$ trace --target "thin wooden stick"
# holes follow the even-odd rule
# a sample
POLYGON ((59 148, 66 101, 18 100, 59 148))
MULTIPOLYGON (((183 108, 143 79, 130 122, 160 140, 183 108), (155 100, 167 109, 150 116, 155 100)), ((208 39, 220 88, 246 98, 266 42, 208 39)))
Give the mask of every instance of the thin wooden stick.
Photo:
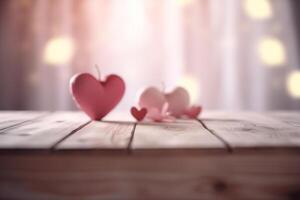
POLYGON ((96 64, 95 63, 96 72, 97 70, 98 80, 102 79, 101 78, 100 67, 96 64))

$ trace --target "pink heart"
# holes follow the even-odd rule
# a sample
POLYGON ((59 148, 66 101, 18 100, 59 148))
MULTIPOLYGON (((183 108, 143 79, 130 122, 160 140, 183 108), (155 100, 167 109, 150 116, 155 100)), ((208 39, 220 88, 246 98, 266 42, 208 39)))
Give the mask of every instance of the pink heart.
POLYGON ((200 106, 192 106, 188 108, 185 112, 185 113, 188 117, 193 119, 197 118, 200 113, 201 113, 202 109, 202 107, 200 106))
POLYGON ((132 107, 130 111, 131 111, 132 116, 138 121, 142 121, 146 115, 147 113, 147 109, 145 108, 141 108, 139 111, 136 107, 132 107))
POLYGON ((169 93, 166 93, 165 96, 169 104, 169 108, 168 110, 172 116, 177 117, 177 118, 183 115, 186 109, 188 108, 190 99, 189 96, 188 92, 183 88, 181 87, 177 87, 176 89, 169 93))
POLYGON ((149 87, 140 95, 139 102, 140 107, 144 107, 148 109, 148 115, 153 108, 157 109, 160 112, 162 109, 164 104, 168 102, 168 110, 167 110, 169 114, 175 117, 179 117, 184 114, 185 110, 188 108, 189 102, 189 95, 187 91, 184 88, 180 87, 174 88, 176 89, 171 92, 166 94, 158 89, 153 87, 149 87))
POLYGON ((75 101, 80 108, 93 120, 100 120, 112 110, 119 102, 122 98, 124 94, 125 90, 125 84, 122 78, 116 75, 109 75, 105 81, 100 81, 90 74, 86 73, 74 75, 70 81, 70 86, 71 92, 75 101))
POLYGON ((166 100, 164 95, 161 91, 154 87, 150 87, 146 89, 142 92, 142 93, 139 98, 139 105, 140 107, 144 107, 148 109, 149 110, 152 108, 157 108, 160 112, 165 102, 166 104, 166 100))
POLYGON ((156 122, 171 122, 175 120, 175 118, 169 115, 169 113, 167 112, 169 105, 167 102, 165 103, 164 104, 162 108, 163 109, 159 111, 157 108, 151 108, 151 110, 149 110, 147 117, 152 120, 156 122))

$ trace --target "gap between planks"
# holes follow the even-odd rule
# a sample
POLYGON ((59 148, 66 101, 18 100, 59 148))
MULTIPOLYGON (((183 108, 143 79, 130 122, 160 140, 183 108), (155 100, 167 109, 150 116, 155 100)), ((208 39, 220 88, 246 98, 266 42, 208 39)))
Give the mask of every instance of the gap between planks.
POLYGON ((50 150, 53 145, 62 138, 69 134, 77 128, 84 123, 88 122, 85 116, 81 114, 73 112, 57 112, 35 120, 31 121, 31 123, 26 123, 16 127, 8 129, 2 134, 0 134, 0 146, 1 150, 9 149, 14 150, 30 150, 34 149, 45 150, 50 150))
MULTIPOLYGON (((201 143, 199 143, 199 147, 193 146, 196 144, 187 143, 187 146, 183 147, 184 148, 173 146, 173 147, 166 143, 162 143, 162 146, 158 146, 154 145, 153 147, 146 146, 150 143, 148 143, 145 147, 141 146, 136 148, 133 143, 137 139, 135 134, 138 134, 137 129, 138 126, 145 126, 145 124, 140 124, 136 122, 131 124, 130 130, 128 130, 128 141, 123 145, 119 146, 119 149, 123 149, 124 152, 131 154, 137 151, 142 150, 146 150, 146 151, 155 149, 156 150, 164 148, 168 149, 179 150, 188 148, 195 149, 202 149, 201 143)), ((51 149, 54 150, 59 150, 74 149, 72 150, 81 149, 77 142, 82 136, 87 134, 90 135, 89 124, 93 123, 91 121, 74 130, 56 143, 51 149)), ((229 151, 228 148, 220 138, 212 134, 212 138, 215 138, 215 141, 219 141, 217 142, 224 147, 222 148, 227 152, 229 151)), ((203 131, 204 129, 209 136, 211 134, 204 125, 200 123, 196 120, 193 120, 197 126, 202 127, 203 131)), ((93 149, 97 150, 99 146, 96 144, 92 144, 92 148, 86 148, 87 149, 93 149)), ((110 146, 106 146, 104 141, 104 149, 110 149, 110 146)), ((163 124, 155 124, 158 126, 166 126, 163 124)), ((93 122, 96 123, 108 123, 103 121, 101 122, 93 122)), ((105 136, 104 138, 99 137, 102 139, 106 140, 105 136)), ((160 129, 155 130, 160 132, 160 129)), ((82 146, 80 147, 84 149, 85 147, 82 146)), ((202 139, 197 137, 196 137, 196 139, 202 139)), ((117 121, 112 124, 118 123, 117 121)), ((148 134, 152 134, 149 131, 148 134)), ((161 139, 166 139, 165 137, 161 139)), ((182 142, 179 146, 183 144, 182 142)), ((159 137, 156 139, 160 139, 159 137)), ((194 133, 197 134, 199 133, 194 133)))
MULTIPOLYGON (((222 115, 216 115, 207 119, 197 119, 193 122, 204 130, 216 140, 223 145, 225 151, 230 153, 242 150, 251 148, 255 149, 260 148, 271 148, 279 146, 283 147, 290 144, 291 147, 297 147, 295 142, 297 130, 297 124, 298 122, 294 116, 282 121, 275 119, 271 116, 257 113, 249 113, 251 114, 244 113, 230 114, 226 113, 222 115), (241 141, 237 141, 234 136, 239 136, 241 141), (282 140, 292 134, 290 139, 282 140), (254 139, 251 140, 250 133, 252 133, 254 139), (273 135, 277 136, 274 138, 267 138, 273 135), (295 121, 290 125, 291 118, 295 121), (212 123, 208 120, 212 118, 214 123, 212 123), (219 123, 222 126, 215 126, 219 123)), ((132 122, 127 129, 127 141, 123 143, 122 148, 125 152, 130 153, 141 150, 146 150, 159 149, 159 146, 149 146, 145 148, 141 145, 135 148, 135 144, 137 137, 141 140, 139 126, 143 126, 143 123, 132 122)), ((51 150, 60 150, 57 146, 64 142, 87 126, 91 121, 86 120, 83 124, 77 124, 64 132, 64 136, 47 147, 51 150)), ((17 125, 15 123, 12 128, 7 127, 8 130, 23 126, 31 121, 36 121, 39 119, 43 119, 49 113, 35 117, 17 125)), ((170 144, 162 143, 162 147, 175 150, 176 146, 167 146, 170 144)), ((150 133, 148 128, 148 133, 144 131, 142 135, 147 137, 150 133)), ((162 134, 164 140, 169 140, 168 135, 162 134)), ((194 144, 192 144, 192 148, 196 149, 201 148, 194 144)), ((157 139, 155 142, 160 142, 158 137, 154 135, 152 138, 157 139)), ((172 129, 168 131, 171 137, 173 133, 172 129)), ((114 121, 110 122, 115 125, 118 121, 114 121)), ((178 142, 182 141, 182 138, 178 138, 178 142)), ((155 124, 159 126, 164 124, 155 124)), ((155 129, 154 131, 159 131, 159 129, 155 129)), ((108 122, 106 121, 102 121, 103 123, 108 122)), ((189 133, 196 131, 192 130, 189 133)), ((197 136, 196 139, 200 139, 197 136)), ((99 147, 95 147, 96 150, 99 147)), ((52 136, 48 138, 49 140, 52 136)))
POLYGON ((68 134, 55 143, 50 149, 50 151, 54 151, 58 150, 55 148, 61 143, 71 136, 72 135, 74 134, 86 126, 92 122, 93 121, 89 121, 81 125, 73 130, 68 134))
POLYGON ((50 115, 51 113, 52 112, 48 112, 41 114, 37 116, 23 121, 15 123, 15 124, 1 128, 0 130, 0 134, 4 133, 3 132, 8 130, 14 128, 21 126, 30 122, 32 122, 45 117, 50 115))
POLYGON ((133 126, 133 128, 131 132, 131 136, 127 147, 127 151, 130 155, 132 152, 132 143, 134 138, 134 134, 136 129, 136 127, 138 123, 136 121, 133 126))
POLYGON ((285 116, 283 121, 276 119, 269 114, 253 112, 221 112, 213 112, 205 113, 203 118, 201 118, 202 122, 214 133, 224 139, 230 146, 234 152, 245 152, 261 150, 267 151, 282 150, 288 150, 299 151, 300 147, 299 132, 297 128, 297 116, 291 116, 287 113, 287 120, 285 116))
POLYGON ((196 120, 178 120, 178 121, 166 123, 152 123, 154 122, 137 124, 134 134, 132 142, 130 146, 130 150, 137 153, 141 152, 146 153, 155 153, 167 150, 169 152, 175 153, 176 152, 191 152, 207 152, 207 150, 215 150, 219 151, 228 152, 228 151, 222 141, 210 133, 196 120))
POLYGON ((83 127, 79 129, 75 130, 61 141, 54 146, 53 149, 58 150, 81 150, 98 151, 96 152, 102 151, 107 153, 110 152, 118 152, 122 151, 124 153, 128 153, 130 142, 133 138, 132 133, 133 135, 135 123, 131 122, 130 123, 126 122, 114 121, 109 121, 102 120, 104 121, 91 121, 91 123, 87 124, 83 127))
POLYGON ((196 119, 196 121, 198 121, 208 132, 214 136, 223 143, 229 153, 232 153, 233 152, 232 148, 228 142, 220 136, 214 132, 214 131, 207 127, 205 123, 200 119, 196 119))

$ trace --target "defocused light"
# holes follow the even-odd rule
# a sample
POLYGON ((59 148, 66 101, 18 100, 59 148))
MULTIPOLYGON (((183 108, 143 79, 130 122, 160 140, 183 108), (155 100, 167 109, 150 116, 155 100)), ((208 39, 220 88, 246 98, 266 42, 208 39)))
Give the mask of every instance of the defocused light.
POLYGON ((64 64, 68 63, 71 59, 73 55, 74 48, 73 43, 71 39, 67 37, 57 37, 48 41, 45 48, 44 53, 44 60, 47 64, 58 65, 64 64))
POLYGON ((298 70, 299 71, 295 71, 290 74, 289 75, 287 81, 287 87, 288 91, 292 97, 296 98, 300 98, 300 71, 298 70))
POLYGON ((189 5, 193 3, 193 0, 177 0, 177 1, 180 6, 184 6, 189 5))
POLYGON ((286 56, 285 49, 281 41, 275 38, 271 37, 265 37, 259 42, 258 47, 258 52, 262 62, 266 65, 271 67, 275 67, 282 66, 282 64, 284 64, 286 60, 286 56))
POLYGON ((190 96, 191 100, 192 103, 196 103, 198 99, 199 93, 199 83, 197 79, 191 75, 187 75, 183 76, 181 80, 180 80, 178 84, 183 87, 187 90, 190 96))
POLYGON ((266 19, 270 18, 272 15, 272 9, 271 4, 269 0, 244 0, 244 8, 247 15, 252 18, 257 20, 266 19))

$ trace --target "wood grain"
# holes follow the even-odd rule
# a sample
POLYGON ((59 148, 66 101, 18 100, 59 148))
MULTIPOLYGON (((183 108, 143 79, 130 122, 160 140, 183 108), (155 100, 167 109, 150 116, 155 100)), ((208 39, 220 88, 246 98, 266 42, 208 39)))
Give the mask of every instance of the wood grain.
POLYGON ((114 121, 108 118, 101 122, 92 122, 83 126, 88 120, 83 114, 70 112, 62 112, 41 118, 13 127, 5 129, 0 135, 0 199, 28 199, 32 200, 55 199, 85 199, 89 200, 108 199, 245 199, 264 199, 277 200, 300 199, 300 179, 299 114, 279 113, 266 113, 262 114, 250 112, 236 113, 225 112, 205 113, 201 119, 205 126, 195 120, 178 120, 173 123, 151 123, 145 122, 137 124, 133 133, 134 123, 127 118, 119 117, 122 121, 114 121), (223 140, 233 148, 232 153, 227 152, 223 140), (109 154, 107 150, 117 150, 115 155, 109 154), (131 153, 119 153, 129 149, 131 153), (159 154, 144 153, 154 151, 159 154), (268 150, 258 151, 259 147, 268 150), (92 148, 96 151, 85 151, 92 148), (15 152, 14 149, 23 149, 15 152), (30 149, 35 151, 22 151, 30 149), (52 151, 41 151, 47 149, 52 151))
POLYGON ((132 132, 134 127, 134 123, 120 122, 100 122, 94 121, 89 124, 77 132, 72 135, 64 141, 57 146, 57 149, 115 149, 127 149, 128 147, 132 132))
POLYGON ((1 111, 0 114, 0 131, 4 131, 3 130, 14 126, 19 125, 25 122, 27 122, 34 119, 42 116, 46 114, 46 112, 42 112, 26 111, 1 111))
POLYGON ((64 153, 59 154, 28 156, 0 156, 0 181, 0 199, 118 199, 218 199, 263 199, 282 200, 297 199, 300 194, 300 161, 298 154, 275 154, 271 153, 260 155, 245 154, 209 155, 197 156, 185 155, 165 156, 163 152, 161 156, 130 155, 120 156, 106 156, 64 153))
POLYGON ((300 113, 298 112, 290 112, 284 111, 286 112, 272 112, 265 114, 268 116, 279 120, 292 126, 294 126, 298 128, 300 128, 300 113))
POLYGON ((245 113, 225 113, 219 112, 221 113, 209 113, 205 114, 201 120, 210 130, 222 138, 235 150, 245 148, 249 148, 292 147, 300 147, 300 134, 299 129, 289 124, 268 116, 264 114, 252 113, 251 112, 245 113))
POLYGON ((54 144, 74 130, 85 123, 89 121, 87 117, 83 113, 67 112, 57 112, 57 113, 29 122, 31 123, 26 123, 19 126, 10 128, 3 131, 0 135, 0 149, 35 149, 37 148, 42 149, 50 149, 54 144))
POLYGON ((143 149, 191 149, 204 148, 202 149, 211 148, 216 148, 221 150, 225 150, 224 144, 217 138, 205 129, 200 123, 195 120, 177 120, 176 122, 164 123, 138 123, 135 130, 132 145, 132 150, 143 149))

